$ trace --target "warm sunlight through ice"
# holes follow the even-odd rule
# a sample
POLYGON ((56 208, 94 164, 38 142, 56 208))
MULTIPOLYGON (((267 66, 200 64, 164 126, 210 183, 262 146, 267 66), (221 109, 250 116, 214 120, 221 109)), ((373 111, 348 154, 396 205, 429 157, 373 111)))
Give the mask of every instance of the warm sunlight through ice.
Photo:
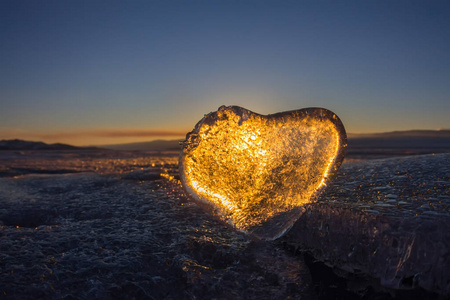
POLYGON ((224 107, 204 117, 188 135, 181 155, 180 166, 181 179, 187 191, 197 200, 212 207, 216 214, 236 228, 266 239, 277 238, 290 228, 300 214, 302 205, 312 201, 340 165, 346 145, 345 131, 338 117, 330 111, 319 108, 313 108, 263 116, 239 107, 224 107))

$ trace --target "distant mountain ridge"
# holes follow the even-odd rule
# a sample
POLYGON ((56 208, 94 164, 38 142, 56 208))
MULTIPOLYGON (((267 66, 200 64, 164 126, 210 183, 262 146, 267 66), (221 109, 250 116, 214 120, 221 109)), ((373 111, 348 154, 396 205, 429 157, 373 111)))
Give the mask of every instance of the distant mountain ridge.
MULTIPOLYGON (((397 131, 381 133, 359 134, 348 133, 348 154, 355 151, 359 152, 359 148, 403 148, 418 149, 429 148, 438 152, 450 152, 450 130, 446 129, 440 130, 419 130, 397 131)), ((0 150, 86 150, 105 149, 131 151, 177 151, 181 150, 180 140, 157 140, 146 142, 106 145, 99 146, 99 148, 95 147, 79 147, 61 143, 47 144, 42 142, 26 141, 18 139, 12 140, 0 140, 0 150)))
POLYGON ((450 129, 442 129, 440 130, 416 130, 400 131, 396 131, 380 133, 359 134, 353 133, 349 133, 348 136, 349 139, 370 138, 450 138, 450 129))
POLYGON ((411 130, 409 131, 398 131, 382 133, 368 134, 349 134, 346 157, 378 157, 390 155, 411 155, 437 153, 446 153, 450 152, 450 130, 411 130))
POLYGON ((100 146, 107 149, 118 150, 127 150, 146 151, 151 150, 156 151, 179 150, 181 150, 180 142, 183 140, 156 140, 148 142, 129 143, 125 144, 107 145, 100 146))
POLYGON ((47 144, 43 142, 28 141, 17 139, 11 140, 0 140, 0 150, 80 150, 99 149, 95 147, 79 147, 61 143, 47 144))

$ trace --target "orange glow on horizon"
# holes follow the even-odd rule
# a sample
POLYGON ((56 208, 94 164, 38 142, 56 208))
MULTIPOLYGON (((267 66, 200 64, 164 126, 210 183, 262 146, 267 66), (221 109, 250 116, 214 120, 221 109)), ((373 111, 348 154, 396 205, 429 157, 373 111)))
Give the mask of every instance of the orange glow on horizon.
POLYGON ((138 129, 134 128, 128 129, 77 129, 54 131, 43 131, 21 130, 5 128, 0 128, 0 140, 19 139, 30 141, 39 141, 51 144, 54 143, 62 143, 77 146, 92 146, 111 145, 129 143, 149 142, 153 140, 164 139, 168 140, 181 139, 185 137, 187 130, 173 130, 151 129, 138 129))

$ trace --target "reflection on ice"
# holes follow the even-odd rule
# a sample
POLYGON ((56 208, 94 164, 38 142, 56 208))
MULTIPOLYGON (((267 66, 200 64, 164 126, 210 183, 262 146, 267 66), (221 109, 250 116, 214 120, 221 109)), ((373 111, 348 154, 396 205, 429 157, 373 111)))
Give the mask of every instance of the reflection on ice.
POLYGON ((8 155, 4 153, 0 157, 0 177, 10 177, 31 174, 64 174, 86 172, 93 172, 99 174, 110 174, 114 175, 125 174, 135 171, 151 169, 160 170, 166 168, 173 168, 177 166, 179 153, 170 151, 162 152, 126 152, 103 150, 105 151, 39 151, 29 152, 26 156, 13 152, 8 155))

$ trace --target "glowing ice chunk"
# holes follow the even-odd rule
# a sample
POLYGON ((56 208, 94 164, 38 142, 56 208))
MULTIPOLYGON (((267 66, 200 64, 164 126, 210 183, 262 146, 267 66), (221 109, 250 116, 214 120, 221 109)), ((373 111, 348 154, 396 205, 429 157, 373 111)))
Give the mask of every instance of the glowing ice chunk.
POLYGON ((236 106, 222 107, 216 112, 212 112, 199 121, 192 132, 188 133, 183 148, 180 159, 180 178, 187 192, 198 202, 213 210, 215 214, 235 228, 263 239, 275 239, 285 233, 303 212, 303 205, 316 199, 321 191, 340 166, 347 143, 345 130, 340 120, 334 113, 322 108, 310 108, 264 116, 236 106))

